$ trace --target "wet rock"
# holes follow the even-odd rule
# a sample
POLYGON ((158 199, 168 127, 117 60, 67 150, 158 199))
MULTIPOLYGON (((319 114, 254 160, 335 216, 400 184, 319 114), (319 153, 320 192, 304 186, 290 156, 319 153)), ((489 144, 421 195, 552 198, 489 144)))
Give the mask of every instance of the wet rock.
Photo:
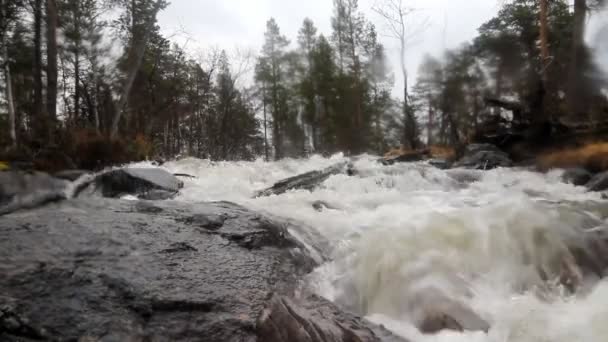
POLYGON ((495 146, 490 144, 471 144, 466 147, 464 154, 464 156, 453 165, 454 167, 484 170, 488 170, 500 167, 509 167, 513 166, 513 163, 507 154, 499 149, 495 146))
POLYGON ((13 171, 0 172, 0 215, 6 214, 17 210, 39 206, 50 202, 62 200, 66 198, 66 189, 69 182, 52 177, 46 173, 36 172, 30 172, 32 173, 13 171))
POLYGON ((384 329, 374 325, 354 315, 342 311, 333 304, 318 296, 312 296, 302 301, 296 301, 282 296, 274 295, 268 305, 259 318, 256 325, 257 329, 258 341, 271 342, 281 342, 285 341, 296 342, 369 342, 377 341, 398 342, 407 342, 403 339, 395 336, 384 329))
POLYGON ((132 195, 137 196, 142 199, 155 200, 169 199, 175 196, 183 186, 183 183, 173 175, 165 170, 153 168, 125 168, 123 169, 113 170, 99 174, 89 181, 81 184, 76 192, 78 196, 86 189, 86 193, 100 193, 103 197, 116 198, 126 195, 132 195))
POLYGON ((592 177, 590 181, 585 185, 590 191, 596 191, 596 192, 608 190, 608 171, 606 171, 598 174, 592 177))
POLYGON ((413 315, 416 325, 420 331, 426 334, 432 334, 437 333, 443 330, 468 331, 489 331, 490 325, 469 307, 465 304, 450 298, 440 291, 433 288, 427 288, 414 295, 410 304, 413 308, 413 315))
POLYGON ((282 194, 288 191, 297 189, 312 190, 318 186, 333 175, 350 172, 351 166, 346 162, 342 162, 321 170, 313 171, 289 178, 276 183, 271 187, 257 192, 254 196, 255 198, 282 194))
POLYGON ((316 201, 312 203, 313 210, 314 209, 319 212, 321 212, 327 209, 335 210, 339 209, 338 208, 324 201, 316 201))
POLYGON ((439 169, 444 170, 450 169, 452 165, 448 160, 444 159, 432 159, 428 160, 428 162, 430 165, 439 169))
POLYGON ((425 159, 429 156, 430 150, 414 151, 406 151, 399 150, 388 154, 379 160, 379 162, 386 166, 395 164, 396 163, 409 162, 413 162, 420 161, 425 159))
POLYGON ((194 179, 198 178, 197 177, 192 175, 181 173, 174 173, 174 176, 179 177, 194 179))
MULTIPOLYGON (((317 265, 309 256, 305 247, 291 236, 281 223, 230 203, 200 203, 190 205, 170 202, 154 202, 153 210, 137 201, 120 201, 101 198, 79 198, 31 210, 5 215, 0 222, 0 341, 26 341, 33 340, 68 341, 263 341, 257 338, 256 322, 272 295, 292 296, 300 279, 317 265), (213 223, 218 216, 223 218, 222 226, 212 232, 187 222, 183 217, 196 217, 200 223, 205 215, 213 223), (257 237, 255 248, 246 248, 233 241, 235 235, 257 237)), ((318 317, 319 326, 324 317, 318 317)))
POLYGON ((582 186, 586 184, 590 181, 593 176, 590 172, 582 168, 573 168, 563 171, 562 178, 563 182, 577 186, 582 186))

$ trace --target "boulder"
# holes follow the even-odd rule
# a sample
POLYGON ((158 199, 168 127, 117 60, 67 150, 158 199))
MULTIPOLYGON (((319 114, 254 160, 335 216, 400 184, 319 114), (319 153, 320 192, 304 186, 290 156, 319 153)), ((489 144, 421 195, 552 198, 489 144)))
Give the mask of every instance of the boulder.
POLYGON ((88 189, 87 193, 92 194, 100 193, 103 197, 116 198, 126 195, 132 195, 142 199, 157 200, 173 198, 183 186, 183 182, 178 179, 172 174, 162 169, 154 168, 125 168, 105 172, 97 175, 91 179, 79 185, 75 195, 79 195, 86 189, 88 189))
POLYGON ((415 151, 405 151, 400 149, 400 150, 393 151, 386 154, 383 158, 379 159, 379 162, 386 166, 395 164, 396 163, 421 161, 428 157, 430 152, 429 150, 415 151))
POLYGON ((608 171, 594 175, 591 179, 585 186, 591 191, 595 191, 596 192, 608 190, 608 171))
POLYGON ((318 296, 311 296, 303 301, 296 301, 283 296, 275 295, 259 318, 257 323, 258 341, 273 342, 363 342, 383 341, 390 342, 408 342, 403 339, 395 336, 383 328, 374 325, 352 314, 344 312, 328 301, 318 296))
POLYGON ((0 215, 6 214, 20 209, 29 208, 33 208, 51 202, 65 199, 68 182, 53 177, 45 173, 37 172, 4 171, 0 173, 0 215))
POLYGON ((451 168, 451 162, 445 159, 444 159, 434 158, 436 159, 432 159, 428 160, 429 165, 442 170, 446 170, 451 168))
POLYGON ((348 162, 342 162, 324 169, 309 172, 282 180, 267 189, 256 192, 254 196, 255 198, 282 194, 290 190, 302 189, 307 190, 312 190, 318 186, 333 175, 344 173, 345 174, 350 174, 355 172, 349 170, 353 169, 348 162))
POLYGON ((499 149, 495 146, 490 144, 471 144, 466 147, 463 157, 453 165, 453 167, 486 170, 493 169, 499 167, 509 167, 513 166, 513 163, 507 154, 499 149))
POLYGON ((413 308, 413 313, 414 323, 422 333, 429 334, 437 333, 444 330, 467 331, 481 331, 488 332, 490 325, 469 307, 465 304, 461 302, 448 297, 438 289, 432 288, 426 288, 420 290, 414 297, 410 304, 413 308))
POLYGON ((313 209, 314 209, 319 212, 321 212, 327 209, 334 210, 338 210, 338 207, 335 206, 324 201, 323 201, 317 200, 319 201, 314 201, 312 204, 313 209))
MULTIPOLYGON (((124 201, 99 198, 83 198, 69 200, 28 211, 5 215, 0 222, 0 341, 238 341, 266 341, 257 338, 257 321, 272 295, 292 296, 300 279, 317 265, 302 244, 288 233, 283 224, 231 203, 198 203, 194 205, 180 204, 168 201, 157 202, 124 201)), ((351 328, 344 324, 346 335, 351 328)), ((323 324, 323 316, 316 320, 323 324)))
POLYGON ((563 182, 577 186, 583 186, 589 182, 593 176, 591 173, 583 168, 572 168, 564 171, 562 178, 563 182))

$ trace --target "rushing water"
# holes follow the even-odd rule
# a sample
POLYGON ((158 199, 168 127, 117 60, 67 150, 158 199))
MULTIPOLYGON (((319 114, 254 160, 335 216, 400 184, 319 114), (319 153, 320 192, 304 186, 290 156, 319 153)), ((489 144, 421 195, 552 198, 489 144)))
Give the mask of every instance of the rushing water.
POLYGON ((523 170, 501 169, 484 172, 457 170, 442 171, 422 163, 381 166, 369 155, 354 161, 357 176, 335 175, 314 191, 294 191, 278 196, 252 199, 252 194, 284 178, 308 171, 326 167, 346 159, 338 155, 331 158, 314 157, 306 160, 290 160, 268 163, 262 161, 218 163, 194 159, 187 159, 165 165, 169 171, 196 175, 198 179, 188 180, 179 201, 232 201, 254 209, 302 223, 303 228, 315 230, 329 242, 328 260, 310 276, 309 286, 322 295, 362 314, 412 341, 573 342, 608 341, 608 281, 586 280, 582 289, 572 296, 553 281, 543 281, 539 275, 540 269, 551 279, 558 277, 559 271, 555 266, 555 256, 563 252, 566 239, 576 237, 580 229, 601 226, 608 213, 598 195, 560 182, 560 171, 541 174, 523 170), (424 307, 441 301, 445 298, 462 303, 490 324, 489 333, 445 331, 435 335, 421 335, 414 325, 424 307), (317 212, 311 204, 317 201, 324 201, 332 208, 317 212))

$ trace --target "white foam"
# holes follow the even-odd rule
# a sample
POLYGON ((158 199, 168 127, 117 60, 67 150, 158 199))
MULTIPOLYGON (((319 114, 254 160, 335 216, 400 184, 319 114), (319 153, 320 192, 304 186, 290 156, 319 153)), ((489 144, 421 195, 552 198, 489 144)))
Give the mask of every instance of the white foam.
POLYGON ((233 201, 259 211, 301 222, 315 230, 330 242, 332 261, 320 267, 310 278, 311 286, 322 295, 359 310, 373 320, 413 341, 571 342, 608 341, 608 284, 602 281, 590 292, 573 297, 561 295, 558 288, 539 290, 546 287, 536 271, 541 268, 550 275, 556 272, 550 260, 563 251, 563 234, 572 234, 585 218, 584 213, 563 211, 557 202, 577 203, 600 200, 599 195, 586 192, 584 188, 561 183, 559 171, 541 174, 523 170, 501 169, 469 175, 471 183, 463 182, 455 171, 441 171, 423 163, 382 166, 371 156, 364 156, 354 162, 357 176, 335 175, 314 191, 296 190, 282 195, 253 199, 253 194, 279 180, 301 173, 326 167, 347 159, 340 154, 330 158, 314 157, 304 160, 288 160, 277 162, 213 162, 191 159, 165 164, 164 168, 171 172, 191 174, 198 178, 184 180, 186 184, 178 200, 191 202, 208 201, 233 201), (413 298, 423 296, 429 288, 465 304, 491 324, 490 332, 445 332, 431 336, 422 336, 413 325, 417 303, 413 298), (312 202, 321 200, 335 208, 318 212, 312 206, 312 202))

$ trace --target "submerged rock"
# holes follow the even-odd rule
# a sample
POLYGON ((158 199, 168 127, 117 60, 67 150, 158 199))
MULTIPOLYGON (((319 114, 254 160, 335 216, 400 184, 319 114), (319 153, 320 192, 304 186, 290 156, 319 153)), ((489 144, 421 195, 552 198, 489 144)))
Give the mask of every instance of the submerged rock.
MULTIPOLYGON (((163 202, 120 201, 97 198, 84 198, 4 216, 0 222, 0 341, 26 341, 33 340, 68 341, 266 341, 257 337, 256 322, 272 294, 292 296, 300 278, 316 266, 303 245, 293 238, 280 223, 230 203, 207 203, 192 205, 163 202)), ((319 324, 323 324, 324 317, 317 317, 319 324)), ((336 324, 327 317, 327 324, 336 324)))
POLYGON ((31 208, 51 202, 65 199, 68 182, 53 177, 45 173, 37 172, 30 173, 15 171, 5 171, 0 173, 0 215, 6 214, 14 211, 26 208, 31 208))
POLYGON ((312 190, 329 178, 330 176, 343 173, 351 173, 351 166, 346 162, 342 162, 321 170, 313 171, 285 179, 264 190, 258 191, 254 196, 255 198, 282 194, 290 190, 302 189, 307 190, 312 190))
POLYGON ((490 325, 469 307, 465 304, 449 298, 438 290, 434 289, 428 289, 421 291, 412 300, 414 311, 415 324, 422 333, 429 334, 437 333, 443 330, 468 331, 479 331, 488 332, 490 325))
POLYGON ((590 181, 586 184, 586 187, 591 191, 596 191, 596 192, 608 190, 608 171, 606 171, 598 174, 592 177, 590 181))
POLYGON ((446 170, 451 168, 452 164, 451 162, 445 159, 441 159, 435 158, 436 159, 432 159, 428 160, 428 163, 432 166, 442 170, 446 170))
POLYGON ((319 212, 326 210, 324 209, 337 210, 339 209, 335 206, 328 203, 324 201, 319 201, 314 201, 312 204, 313 209, 314 209, 319 212))
POLYGON ((499 149, 495 146, 490 144, 471 144, 466 147, 464 154, 464 156, 453 165, 455 167, 484 170, 488 170, 500 167, 509 167, 513 166, 513 163, 507 154, 499 149))
POLYGON ((397 151, 389 153, 378 161, 384 165, 392 165, 396 163, 421 161, 428 157, 430 152, 429 150, 415 151, 409 151, 397 150, 397 151))
POLYGON ((342 311, 329 301, 317 296, 312 296, 301 302, 297 302, 288 298, 274 295, 258 320, 257 325, 258 341, 271 342, 281 342, 285 341, 294 342, 370 342, 378 341, 397 342, 408 342, 403 339, 395 336, 384 329, 367 322, 356 316, 342 311))
POLYGON ((137 196, 141 199, 158 200, 173 198, 183 186, 183 182, 178 179, 172 174, 162 169, 152 168, 123 168, 102 173, 96 176, 88 182, 81 184, 76 192, 77 195, 87 188, 89 193, 100 193, 103 197, 116 198, 126 195, 132 195, 137 196))
POLYGON ((572 168, 564 171, 562 175, 562 179, 565 183, 572 184, 576 186, 582 186, 586 184, 590 181, 593 176, 590 172, 582 168, 572 168))

